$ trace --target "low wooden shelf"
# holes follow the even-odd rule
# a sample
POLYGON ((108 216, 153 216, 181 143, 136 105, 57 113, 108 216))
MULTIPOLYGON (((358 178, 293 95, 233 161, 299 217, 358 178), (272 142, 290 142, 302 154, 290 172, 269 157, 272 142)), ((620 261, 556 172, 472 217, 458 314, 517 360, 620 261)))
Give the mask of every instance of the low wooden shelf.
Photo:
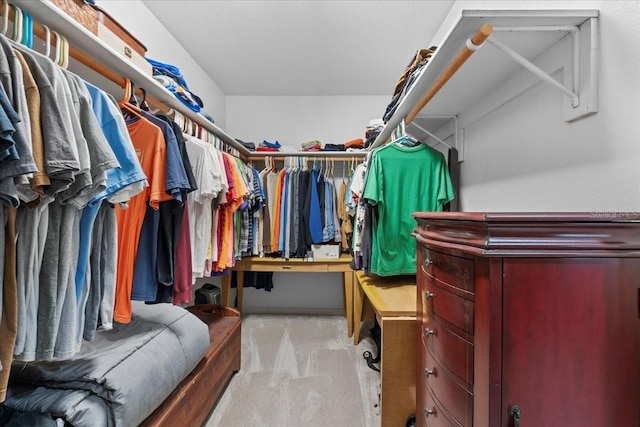
MULTIPOLYGON (((351 337, 353 333, 353 271, 351 267, 352 256, 344 254, 336 259, 315 259, 311 262, 301 258, 291 259, 264 257, 245 257, 237 261, 234 269, 237 273, 237 310, 242 312, 244 271, 260 272, 321 273, 342 273, 343 275, 345 317, 347 321, 348 336, 351 337)), ((222 277, 222 303, 225 307, 230 305, 231 273, 222 277)))

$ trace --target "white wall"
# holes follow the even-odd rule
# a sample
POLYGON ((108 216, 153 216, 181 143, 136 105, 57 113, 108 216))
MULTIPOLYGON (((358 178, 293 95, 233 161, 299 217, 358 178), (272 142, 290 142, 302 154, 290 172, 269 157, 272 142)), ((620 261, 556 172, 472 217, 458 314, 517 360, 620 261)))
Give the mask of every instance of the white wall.
POLYGON ((178 66, 186 81, 191 91, 202 99, 205 111, 211 115, 218 126, 224 129, 226 121, 225 95, 216 84, 187 52, 183 46, 177 41, 140 0, 116 0, 100 1, 96 3, 128 30, 136 38, 147 47, 146 57, 166 63, 178 66))
MULTIPOLYGON (((600 10, 600 44, 599 106, 596 114, 572 123, 564 122, 562 113, 563 95, 546 84, 540 84, 478 119, 477 112, 463 112, 459 118, 465 129, 465 160, 461 166, 461 202, 463 211, 572 211, 599 212, 640 211, 640 3, 627 1, 539 2, 515 2, 508 2, 508 8, 575 8, 600 10)), ((479 7, 475 1, 457 1, 452 9, 451 18, 462 9, 479 7)), ((506 8, 505 2, 482 2, 482 8, 506 8)), ((545 61, 558 53, 551 50, 535 60, 545 61)), ((438 42, 444 34, 441 30, 433 41, 438 42)))
POLYGON ((339 144, 355 138, 364 138, 365 128, 371 119, 380 118, 391 98, 391 94, 387 96, 239 96, 227 96, 227 129, 234 137, 258 143, 264 140, 273 141, 277 140, 282 144, 295 150, 300 149, 300 143, 310 140, 319 140, 325 143, 334 143, 339 144))

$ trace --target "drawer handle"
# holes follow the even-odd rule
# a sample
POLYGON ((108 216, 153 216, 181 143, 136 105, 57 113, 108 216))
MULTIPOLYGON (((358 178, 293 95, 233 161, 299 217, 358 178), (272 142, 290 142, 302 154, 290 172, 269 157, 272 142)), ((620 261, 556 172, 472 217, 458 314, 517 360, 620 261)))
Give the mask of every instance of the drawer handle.
POLYGON ((430 267, 434 264, 433 260, 429 259, 425 259, 424 263, 423 263, 425 268, 429 268, 430 267))
POLYGON ((511 417, 513 421, 513 427, 518 427, 520 426, 521 416, 521 411, 520 407, 516 405, 513 405, 509 407, 508 412, 509 417, 511 417))
POLYGON ((424 414, 427 418, 428 417, 432 415, 435 415, 435 409, 424 408, 424 414))
POLYGON ((429 291, 428 291, 426 292, 425 293, 425 299, 427 299, 427 300, 432 298, 435 297, 435 294, 429 291))
POLYGON ((431 336, 436 334, 436 331, 431 329, 427 329, 429 328, 425 329, 424 334, 427 337, 431 336))
POLYGON ((282 269, 288 270, 286 269, 292 269, 292 266, 290 265, 282 265, 282 269))
POLYGON ((431 375, 436 375, 435 367, 434 369, 430 369, 426 368, 424 370, 424 374, 425 378, 427 378, 431 375))

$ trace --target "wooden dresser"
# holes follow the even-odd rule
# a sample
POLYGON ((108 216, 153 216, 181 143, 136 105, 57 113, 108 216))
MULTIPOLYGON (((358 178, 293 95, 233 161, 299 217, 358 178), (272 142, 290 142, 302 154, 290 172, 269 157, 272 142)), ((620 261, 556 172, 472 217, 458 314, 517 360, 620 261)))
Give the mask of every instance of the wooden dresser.
POLYGON ((545 214, 469 213, 420 213, 414 215, 418 223, 415 232, 417 242, 417 375, 416 418, 418 426, 530 427, 640 426, 640 213, 545 214))

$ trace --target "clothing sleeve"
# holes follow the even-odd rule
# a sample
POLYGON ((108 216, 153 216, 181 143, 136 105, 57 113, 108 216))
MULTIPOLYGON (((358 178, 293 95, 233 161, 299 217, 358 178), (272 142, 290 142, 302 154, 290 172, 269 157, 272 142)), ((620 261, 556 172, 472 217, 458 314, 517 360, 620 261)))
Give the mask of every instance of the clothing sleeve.
POLYGON ((384 198, 383 189, 383 173, 381 164, 378 156, 374 156, 369 167, 366 175, 366 179, 362 196, 364 199, 368 200, 371 205, 375 205, 381 202, 384 198))
POLYGON ((438 202, 441 207, 448 203, 455 198, 455 193, 446 162, 443 157, 440 163, 439 172, 438 202))

